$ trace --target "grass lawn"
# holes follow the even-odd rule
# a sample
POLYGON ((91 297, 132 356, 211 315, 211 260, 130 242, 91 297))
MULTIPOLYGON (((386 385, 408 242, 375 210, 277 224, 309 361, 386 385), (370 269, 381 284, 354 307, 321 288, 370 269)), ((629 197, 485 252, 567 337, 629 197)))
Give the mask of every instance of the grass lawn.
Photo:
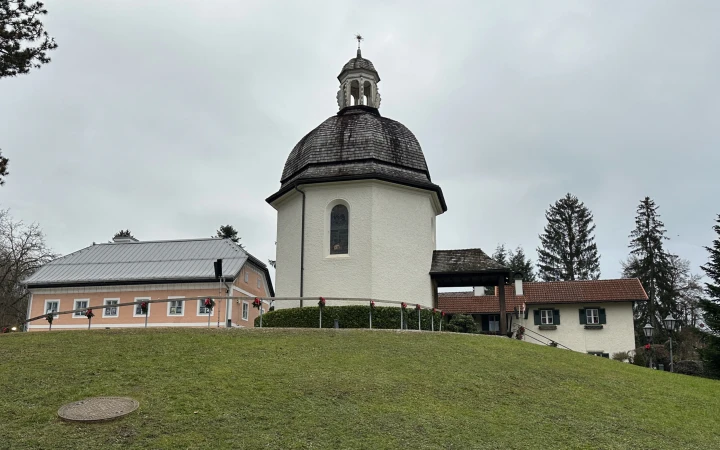
POLYGON ((54 331, 49 333, 17 333, 0 336, 0 449, 121 448, 269 448, 292 449, 399 448, 506 449, 551 448, 720 449, 720 382, 660 372, 573 352, 494 337, 456 334, 358 330, 208 329, 133 330, 54 331), (60 421, 55 413, 62 404, 93 396, 129 396, 140 401, 140 409, 122 419, 98 424, 76 424, 60 421))

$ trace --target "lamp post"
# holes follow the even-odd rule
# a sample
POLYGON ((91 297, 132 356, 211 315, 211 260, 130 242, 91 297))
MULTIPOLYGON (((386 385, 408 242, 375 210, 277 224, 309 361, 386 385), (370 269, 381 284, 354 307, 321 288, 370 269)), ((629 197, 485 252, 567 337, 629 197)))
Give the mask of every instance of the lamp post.
POLYGON ((673 361, 672 334, 673 330, 674 331, 677 320, 669 314, 664 320, 665 326, 669 334, 670 350, 670 369, 671 373, 674 371, 673 366, 674 362, 673 361))
POLYGON ((652 339, 654 330, 651 324, 649 323, 643 327, 643 331, 649 343, 651 352, 649 366, 652 370, 653 367, 652 354, 652 339))

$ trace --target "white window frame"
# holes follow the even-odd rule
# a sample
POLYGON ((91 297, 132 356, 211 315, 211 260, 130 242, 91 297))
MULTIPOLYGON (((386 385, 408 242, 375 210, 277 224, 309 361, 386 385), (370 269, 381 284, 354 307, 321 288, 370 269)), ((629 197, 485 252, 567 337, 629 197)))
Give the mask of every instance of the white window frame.
MULTIPOLYGON (((103 308, 102 315, 103 318, 118 318, 119 316, 119 307, 116 306, 116 313, 115 315, 111 315, 107 314, 107 308, 103 308)), ((103 306, 107 306, 107 302, 109 301, 113 301, 117 303, 117 304, 121 303, 119 298, 106 298, 104 299, 103 300, 103 306)))
MULTIPOLYGON (((133 313, 133 317, 145 317, 145 314, 139 313, 141 314, 137 314, 137 310, 140 306, 141 305, 138 304, 134 305, 133 313)), ((134 301, 136 302, 141 301, 148 301, 152 299, 149 297, 135 297, 134 301)), ((150 314, 151 303, 148 303, 148 318, 150 314)))
MULTIPOLYGON (((57 304, 57 308, 55 312, 59 312, 60 310, 60 299, 46 299, 44 305, 44 314, 48 314, 48 304, 52 302, 57 304)), ((60 316, 57 314, 53 314, 53 318, 56 319, 60 316)))
POLYGON ((596 325, 600 324, 599 312, 599 308, 586 308, 585 312, 586 316, 586 324, 591 325, 596 325), (591 316, 590 311, 594 311, 594 315, 591 316), (591 317, 593 317, 594 321, 591 321, 591 317))
POLYGON ((249 310, 250 306, 249 302, 243 301, 242 304, 242 320, 244 321, 248 321, 249 319, 249 310))
POLYGON ((543 309, 541 310, 540 311, 540 324, 543 325, 552 325, 554 324, 553 317, 553 310, 551 309, 543 309))
POLYGON ((168 300, 167 305, 167 316, 170 317, 184 317, 185 312, 186 308, 185 301, 185 297, 183 296, 169 296, 168 299, 177 301, 178 300, 182 301, 182 313, 180 314, 171 314, 170 312, 172 303, 174 302, 168 300))
MULTIPOLYGON (((204 308, 204 302, 207 297, 200 299, 197 300, 197 308, 196 310, 197 316, 207 317, 208 316, 207 312, 202 313, 200 312, 201 308, 204 308)), ((215 310, 217 309, 217 305, 218 303, 216 302, 215 308, 212 309, 210 315, 212 318, 215 314, 215 310)))
MULTIPOLYGON (((85 310, 90 309, 91 309, 90 304, 90 299, 74 299, 73 302, 73 310, 79 309, 77 306, 77 302, 86 302, 85 309, 85 310)), ((73 312, 72 317, 78 319, 82 318, 86 318, 85 314, 83 313, 77 314, 79 313, 74 313, 73 312)))
POLYGON ((248 270, 245 270, 244 273, 244 281, 245 283, 249 283, 249 274, 248 270))
POLYGON ((262 278, 263 277, 259 276, 257 278, 257 288, 260 289, 262 288, 262 278))

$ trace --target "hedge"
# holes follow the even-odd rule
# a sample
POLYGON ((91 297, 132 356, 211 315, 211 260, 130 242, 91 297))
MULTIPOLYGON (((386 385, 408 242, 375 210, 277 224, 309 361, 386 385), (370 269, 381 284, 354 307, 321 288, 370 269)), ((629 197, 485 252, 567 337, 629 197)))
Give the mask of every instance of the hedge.
MULTIPOLYGON (((319 328, 319 306, 311 307, 280 309, 263 314, 263 327, 314 328, 319 328)), ((323 308, 322 317, 322 328, 334 328, 334 319, 338 319, 340 328, 369 328, 369 306, 357 305, 347 306, 327 306, 323 308)), ((400 307, 378 307, 373 308, 372 321, 372 327, 379 329, 400 329, 400 307)), ((409 306, 403 314, 407 329, 418 329, 418 312, 409 306)), ((431 330, 431 311, 423 309, 421 313, 421 330, 431 330)), ((441 318, 440 313, 435 313, 434 322, 435 330, 438 331, 441 318)), ((256 317, 255 322, 255 327, 260 327, 260 317, 256 317)))

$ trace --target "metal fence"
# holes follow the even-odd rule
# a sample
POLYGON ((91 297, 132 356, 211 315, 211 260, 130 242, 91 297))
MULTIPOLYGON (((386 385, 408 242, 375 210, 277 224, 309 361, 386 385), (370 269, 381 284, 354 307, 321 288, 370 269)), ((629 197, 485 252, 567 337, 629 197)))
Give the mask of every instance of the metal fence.
MULTIPOLYGON (((219 296, 199 296, 201 297, 170 298, 129 302, 96 306, 64 311, 50 312, 27 319, 23 325, 39 320, 47 320, 49 329, 52 330, 52 322, 56 316, 70 314, 74 315, 78 313, 88 318, 88 329, 90 329, 95 310, 101 311, 105 309, 118 308, 125 306, 144 306, 145 326, 148 327, 149 305, 153 303, 165 303, 173 301, 202 301, 206 299, 239 301, 253 299, 252 305, 259 309, 259 327, 262 328, 262 320, 264 312, 263 304, 271 306, 276 302, 295 301, 293 302, 317 301, 319 306, 318 323, 319 328, 322 328, 322 312, 327 301, 360 304, 366 303, 369 307, 368 328, 372 330, 372 313, 375 305, 379 304, 400 306, 400 329, 409 329, 410 325, 406 320, 409 316, 407 310, 411 306, 407 303, 400 301, 366 298, 328 297, 257 297, 219 296)), ((438 331, 442 331, 442 317, 446 314, 441 310, 416 304, 410 308, 419 311, 424 309, 432 311, 431 318, 431 331, 435 331, 435 313, 439 313, 441 318, 438 322, 438 331)), ((214 306, 208 312, 208 327, 212 326, 210 320, 214 306)), ((418 330, 421 330, 421 315, 418 313, 418 330)))

